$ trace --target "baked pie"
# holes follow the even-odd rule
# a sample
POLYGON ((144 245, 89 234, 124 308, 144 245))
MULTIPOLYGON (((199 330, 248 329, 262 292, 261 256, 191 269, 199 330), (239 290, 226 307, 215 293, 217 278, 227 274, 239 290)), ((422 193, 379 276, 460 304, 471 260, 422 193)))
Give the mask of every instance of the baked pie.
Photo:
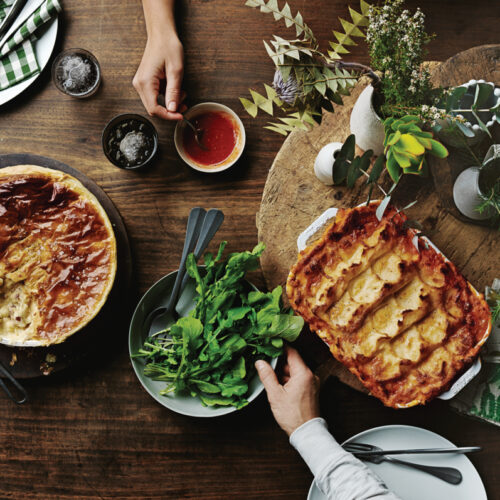
POLYGON ((0 169, 0 342, 13 345, 47 345, 60 343, 87 324, 101 309, 112 287, 117 267, 115 236, 110 222, 104 210, 95 197, 78 180, 63 172, 32 165, 21 165, 0 169))

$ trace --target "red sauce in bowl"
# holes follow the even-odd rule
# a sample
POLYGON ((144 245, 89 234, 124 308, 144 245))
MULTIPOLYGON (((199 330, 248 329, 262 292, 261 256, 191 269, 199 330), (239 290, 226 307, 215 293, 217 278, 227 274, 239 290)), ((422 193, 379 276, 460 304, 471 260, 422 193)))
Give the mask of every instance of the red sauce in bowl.
POLYGON ((183 144, 185 152, 194 162, 207 167, 218 165, 229 157, 234 150, 237 140, 237 133, 234 122, 228 113, 216 111, 207 111, 196 116, 190 120, 194 124, 196 128, 203 130, 202 139, 202 143, 208 150, 203 149, 196 143, 194 131, 189 126, 185 125, 183 132, 183 144))

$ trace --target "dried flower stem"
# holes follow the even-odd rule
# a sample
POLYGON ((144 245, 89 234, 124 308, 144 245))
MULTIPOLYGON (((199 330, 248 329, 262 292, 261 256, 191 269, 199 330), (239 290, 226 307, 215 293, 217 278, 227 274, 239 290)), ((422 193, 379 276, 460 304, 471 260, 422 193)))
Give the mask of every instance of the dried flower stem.
POLYGON ((331 69, 341 68, 339 69, 347 69, 361 72, 361 74, 366 75, 370 77, 372 81, 372 86, 379 89, 381 81, 380 77, 368 66, 359 63, 339 61, 332 64, 325 65, 331 69))

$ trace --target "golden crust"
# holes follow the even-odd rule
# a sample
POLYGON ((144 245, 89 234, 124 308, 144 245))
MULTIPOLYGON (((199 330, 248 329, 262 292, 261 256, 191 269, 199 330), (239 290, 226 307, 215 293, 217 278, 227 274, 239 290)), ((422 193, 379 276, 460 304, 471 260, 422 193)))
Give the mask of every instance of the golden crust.
POLYGON ((104 210, 96 198, 78 180, 63 172, 32 165, 19 165, 0 169, 0 291, 0 341, 11 345, 48 345, 60 343, 90 322, 103 306, 113 285, 117 264, 116 242, 112 226, 104 210))
POLYGON ((406 217, 389 206, 380 222, 375 215, 378 201, 366 206, 339 210, 335 220, 317 241, 302 251, 287 280, 287 294, 293 308, 328 345, 333 355, 353 372, 367 388, 387 406, 399 408, 425 403, 447 389, 462 372, 470 366, 491 329, 489 308, 481 295, 467 282, 454 265, 421 240, 418 251, 412 241, 415 233, 404 225, 406 217))

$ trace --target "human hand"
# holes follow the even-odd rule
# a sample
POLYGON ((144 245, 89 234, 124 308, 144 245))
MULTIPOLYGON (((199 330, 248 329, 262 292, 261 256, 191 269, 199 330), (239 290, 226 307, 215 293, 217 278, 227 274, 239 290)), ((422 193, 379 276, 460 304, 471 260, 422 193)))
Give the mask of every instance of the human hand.
POLYGON ((149 115, 169 120, 182 120, 182 113, 187 107, 182 104, 183 96, 181 89, 183 74, 183 46, 175 33, 170 32, 164 35, 155 35, 149 36, 141 62, 133 80, 133 86, 137 91, 149 115), (158 100, 161 89, 161 84, 166 79, 165 106, 159 105, 158 100))
POLYGON ((287 359, 283 371, 282 386, 270 364, 262 360, 256 361, 255 365, 261 380, 266 390, 272 412, 278 424, 289 436, 302 424, 312 419, 320 416, 319 405, 319 380, 305 364, 298 352, 290 347, 286 347, 286 354, 287 359))

